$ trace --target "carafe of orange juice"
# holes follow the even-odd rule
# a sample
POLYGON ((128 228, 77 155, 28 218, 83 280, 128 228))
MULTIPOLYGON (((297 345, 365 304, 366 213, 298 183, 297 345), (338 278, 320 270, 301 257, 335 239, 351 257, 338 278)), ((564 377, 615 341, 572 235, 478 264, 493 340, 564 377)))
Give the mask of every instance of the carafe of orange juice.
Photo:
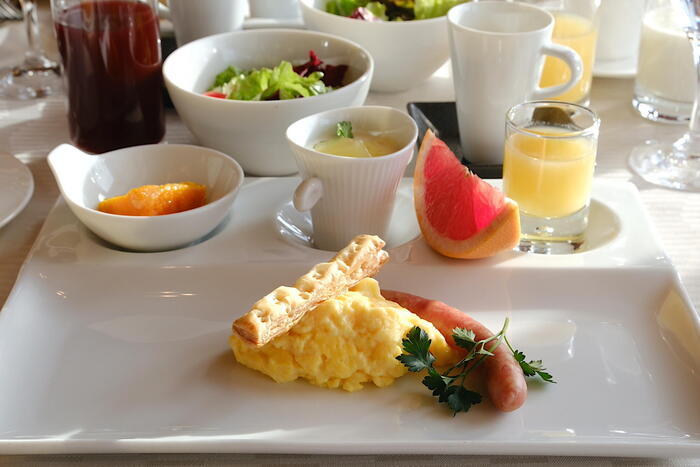
MULTIPOLYGON (((552 39, 556 43, 573 48, 579 55, 583 63, 583 74, 581 79, 572 89, 553 99, 557 100, 587 105, 589 101, 598 31, 598 14, 601 0, 526 0, 526 2, 544 8, 554 15, 555 21, 552 39)), ((557 85, 567 82, 570 77, 570 70, 563 61, 554 57, 547 57, 542 72, 540 83, 540 87, 557 85)))

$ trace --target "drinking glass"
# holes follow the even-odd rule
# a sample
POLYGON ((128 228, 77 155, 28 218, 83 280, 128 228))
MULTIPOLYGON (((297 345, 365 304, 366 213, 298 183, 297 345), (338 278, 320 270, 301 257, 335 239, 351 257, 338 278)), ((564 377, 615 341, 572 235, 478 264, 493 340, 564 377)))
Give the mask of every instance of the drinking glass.
POLYGON ((683 19, 684 24, 683 28, 692 48, 695 72, 694 99, 688 131, 672 144, 655 142, 651 141, 646 144, 633 149, 629 159, 629 164, 632 170, 642 178, 650 183, 673 189, 689 191, 700 191, 700 0, 676 0, 669 5, 674 9, 675 14, 679 14, 683 19))
POLYGON ((503 172, 504 193, 519 204, 521 219, 521 250, 539 253, 570 253, 582 245, 588 220, 588 212, 595 162, 600 121, 594 112, 587 108, 579 105, 554 101, 535 101, 517 105, 510 109, 506 116, 506 136, 503 172))
POLYGON ((52 0, 52 9, 59 50, 62 57, 68 101, 68 118, 71 138, 76 145, 89 152, 99 153, 130 146, 160 142, 165 131, 162 89, 161 58, 157 0, 52 0))
POLYGON ((685 124, 689 121, 695 96, 696 80, 697 73, 693 61, 693 51, 685 30, 689 19, 682 9, 674 6, 674 2, 680 0, 648 0, 642 24, 638 64, 633 102, 633 106, 643 117, 653 121, 685 124))
POLYGON ((60 72, 59 65, 55 62, 47 58, 40 44, 39 25, 36 2, 32 0, 21 0, 24 25, 26 31, 29 48, 22 63, 7 70, 0 70, 0 95, 21 99, 41 98, 52 94, 61 88, 60 72))
MULTIPOLYGON (((595 56, 599 20, 598 15, 601 0, 528 0, 527 2, 545 9, 551 13, 555 19, 554 29, 552 35, 553 42, 574 49, 579 55, 583 63, 583 74, 576 86, 552 99, 562 101, 573 102, 585 105, 589 102, 595 56)), ((571 76, 571 72, 564 62, 555 57, 547 57, 542 72, 539 87, 555 86, 567 82, 571 76)))

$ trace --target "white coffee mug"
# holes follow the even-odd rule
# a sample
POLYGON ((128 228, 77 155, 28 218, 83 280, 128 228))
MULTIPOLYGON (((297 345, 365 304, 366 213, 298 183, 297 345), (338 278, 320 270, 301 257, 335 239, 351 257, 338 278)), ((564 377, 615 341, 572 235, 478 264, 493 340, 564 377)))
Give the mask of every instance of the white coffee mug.
POLYGON ((337 250, 343 247, 358 234, 372 234, 385 237, 391 218, 397 189, 405 169, 414 153, 418 132, 415 122, 406 114, 390 107, 366 106, 336 109, 316 114, 297 121, 287 129, 287 138, 296 160, 302 180, 294 193, 294 207, 301 212, 311 211, 314 245, 324 250, 337 250), (315 143, 335 137, 336 124, 341 121, 351 121, 354 130, 376 131, 394 140, 401 149, 385 156, 366 158, 358 158, 329 155, 313 150, 315 143))
POLYGON ((169 16, 172 22, 178 47, 197 39, 211 35, 241 29, 248 10, 248 0, 168 0, 169 16))
POLYGON ((499 164, 503 161, 505 117, 506 111, 513 106, 526 101, 546 99, 564 93, 577 83, 582 75, 582 63, 578 54, 571 48, 555 44, 551 40, 555 17, 545 10, 528 4, 497 1, 480 1, 458 5, 449 11, 448 18, 452 65, 461 144, 464 154, 474 164, 499 164), (543 88, 538 86, 544 60, 547 55, 556 57, 564 61, 572 71, 570 80, 565 84, 543 88))

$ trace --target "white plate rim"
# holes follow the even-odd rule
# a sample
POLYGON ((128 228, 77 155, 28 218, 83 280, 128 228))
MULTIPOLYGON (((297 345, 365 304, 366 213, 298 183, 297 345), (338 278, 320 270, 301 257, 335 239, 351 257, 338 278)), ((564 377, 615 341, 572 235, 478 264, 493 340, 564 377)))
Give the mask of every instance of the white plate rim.
POLYGON ((593 76, 601 78, 614 78, 623 79, 635 77, 637 72, 637 62, 636 58, 626 58, 628 59, 613 61, 595 61, 593 69, 593 76))
MULTIPOLYGON (((18 214, 22 212, 29 202, 33 194, 35 186, 32 174, 28 167, 18 159, 10 154, 4 153, 0 153, 0 163, 4 160, 22 176, 24 177, 24 181, 27 182, 26 189, 21 195, 22 196, 17 205, 7 213, 0 213, 0 228, 2 228, 15 218, 18 214)), ((4 190, 4 189, 0 187, 0 192, 4 190)), ((1 194, 5 197, 5 192, 1 194)), ((19 192, 14 192, 19 195, 19 192)))

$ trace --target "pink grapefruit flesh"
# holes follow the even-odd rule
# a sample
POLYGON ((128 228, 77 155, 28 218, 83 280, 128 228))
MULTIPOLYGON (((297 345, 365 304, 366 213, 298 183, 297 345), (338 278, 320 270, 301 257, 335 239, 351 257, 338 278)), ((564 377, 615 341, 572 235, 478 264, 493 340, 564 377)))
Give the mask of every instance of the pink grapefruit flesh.
POLYGON ((414 175, 414 201, 420 228, 427 243, 438 252, 448 257, 473 259, 487 257, 516 246, 520 237, 519 211, 516 203, 506 198, 502 192, 480 179, 460 163, 445 143, 428 130, 420 147, 414 175))

